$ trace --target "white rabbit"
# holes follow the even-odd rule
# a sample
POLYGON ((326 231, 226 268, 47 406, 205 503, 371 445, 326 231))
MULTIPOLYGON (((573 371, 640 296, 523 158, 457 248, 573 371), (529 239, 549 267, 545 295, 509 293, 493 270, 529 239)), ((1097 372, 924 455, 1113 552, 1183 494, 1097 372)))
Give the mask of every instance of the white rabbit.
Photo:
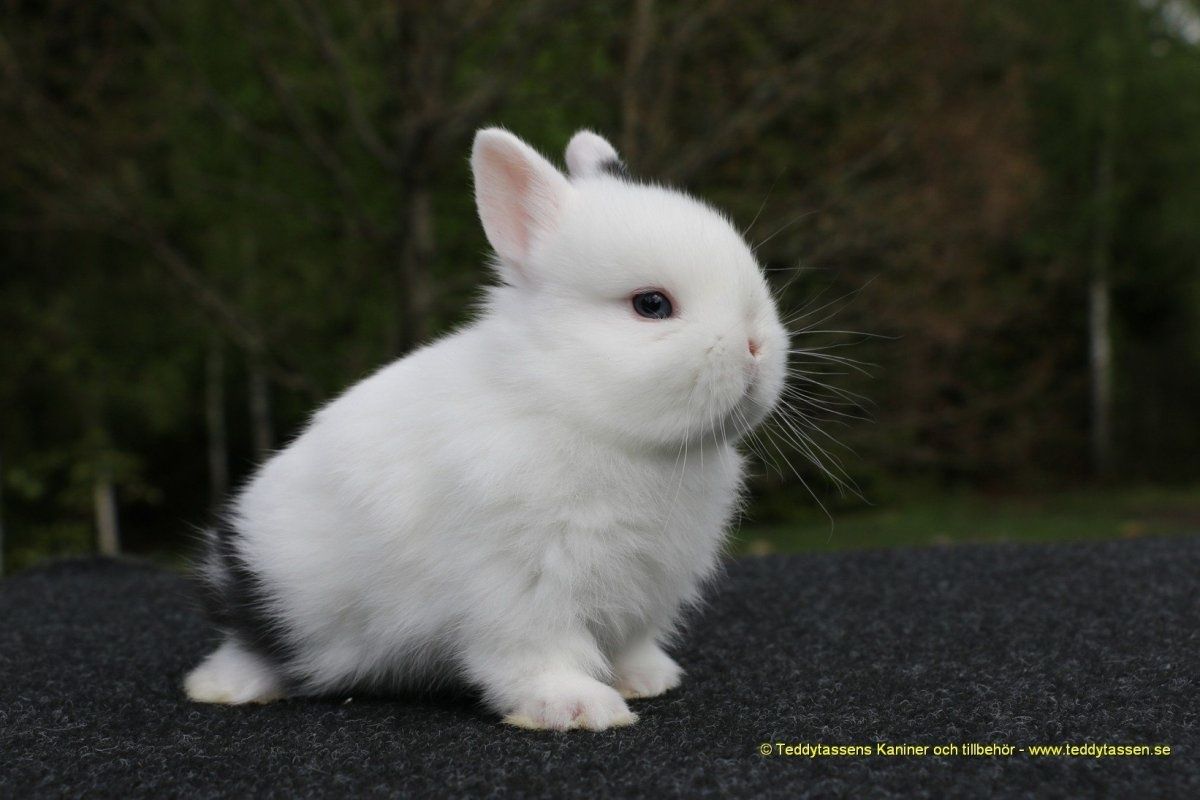
POLYGON ((788 343, 762 272, 741 235, 720 212, 678 191, 629 180, 610 144, 592 132, 577 133, 567 149, 570 179, 513 134, 489 128, 476 134, 472 156, 476 201, 499 279, 475 322, 379 370, 318 411, 304 433, 265 463, 232 504, 223 524, 209 532, 201 575, 224 642, 185 678, 186 693, 196 702, 243 703, 364 688, 388 690, 454 681, 479 689, 487 705, 510 723, 531 728, 600 730, 637 721, 625 699, 656 696, 680 684, 681 668, 661 649, 715 567, 739 496, 743 465, 735 443, 774 408, 782 389, 788 343))

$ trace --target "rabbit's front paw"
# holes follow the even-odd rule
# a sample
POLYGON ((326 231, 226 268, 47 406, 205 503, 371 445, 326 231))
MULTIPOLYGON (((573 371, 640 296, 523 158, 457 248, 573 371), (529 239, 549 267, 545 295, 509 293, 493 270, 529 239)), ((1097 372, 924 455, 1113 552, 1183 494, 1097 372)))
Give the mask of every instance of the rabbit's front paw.
POLYGON ((616 675, 615 688, 624 698, 634 699, 655 697, 679 686, 682 676, 682 668, 657 645, 653 641, 643 643, 625 653, 618 659, 614 670, 616 675))
POLYGON ((630 725, 637 721, 637 715, 630 711, 622 697, 611 687, 582 674, 555 674, 543 676, 517 704, 504 720, 508 724, 524 728, 558 730, 583 729, 596 731, 630 725))

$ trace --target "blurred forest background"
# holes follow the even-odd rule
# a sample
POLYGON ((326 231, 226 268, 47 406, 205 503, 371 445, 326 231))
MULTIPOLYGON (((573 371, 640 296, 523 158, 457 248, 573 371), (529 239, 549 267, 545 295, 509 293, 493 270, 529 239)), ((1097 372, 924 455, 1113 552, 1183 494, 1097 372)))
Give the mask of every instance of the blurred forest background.
POLYGON ((813 434, 873 506, 837 488, 787 437, 766 434, 740 547, 756 549, 1000 538, 1132 535, 1200 523, 1200 198, 1200 0, 825 2, 633 0, 619 3, 341 0, 0 0, 0 519, 6 572, 51 555, 94 551, 178 555, 212 508, 269 451, 293 437, 315 406, 387 361, 467 318, 485 271, 486 244, 475 218, 466 156, 476 127, 503 124, 557 159, 573 131, 586 126, 610 136, 637 175, 684 186, 725 209, 756 243, 788 310, 820 309, 821 330, 865 332, 806 335, 855 361, 812 359, 833 386, 821 426, 855 453, 813 434), (833 529, 804 484, 830 509, 833 529))

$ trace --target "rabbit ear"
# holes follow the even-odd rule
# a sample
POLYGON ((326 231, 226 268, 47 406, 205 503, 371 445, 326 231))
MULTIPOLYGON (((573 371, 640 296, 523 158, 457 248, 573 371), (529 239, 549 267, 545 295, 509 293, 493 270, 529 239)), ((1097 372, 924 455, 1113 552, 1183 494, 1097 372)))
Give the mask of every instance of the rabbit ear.
POLYGON ((561 210, 574 190, 562 173, 528 145, 512 134, 499 128, 479 130, 475 138, 471 160, 474 177, 476 203, 486 236, 502 260, 502 267, 514 269, 519 277, 536 239, 553 230, 557 224, 561 210))
POLYGON ((581 130, 574 135, 567 147, 565 156, 571 177, 576 178, 589 176, 604 172, 620 175, 624 174, 625 167, 613 146, 604 138, 588 130, 581 130))

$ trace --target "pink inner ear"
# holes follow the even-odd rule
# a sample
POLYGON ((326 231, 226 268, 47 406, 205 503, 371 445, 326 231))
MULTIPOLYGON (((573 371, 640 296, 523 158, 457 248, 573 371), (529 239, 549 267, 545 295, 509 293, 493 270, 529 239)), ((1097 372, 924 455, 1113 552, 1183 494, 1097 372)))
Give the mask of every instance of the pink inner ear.
POLYGON ((506 220, 507 235, 514 247, 523 254, 528 253, 534 219, 530 209, 531 194, 533 190, 534 176, 528 164, 501 157, 500 169, 503 173, 505 186, 501 191, 505 196, 501 201, 503 207, 502 214, 510 218, 506 220))
POLYGON ((507 133, 484 131, 477 139, 473 160, 476 176, 476 189, 479 212, 487 237, 500 257, 519 272, 539 234, 554 225, 565 194, 570 191, 570 185, 557 169, 529 147, 507 133))

